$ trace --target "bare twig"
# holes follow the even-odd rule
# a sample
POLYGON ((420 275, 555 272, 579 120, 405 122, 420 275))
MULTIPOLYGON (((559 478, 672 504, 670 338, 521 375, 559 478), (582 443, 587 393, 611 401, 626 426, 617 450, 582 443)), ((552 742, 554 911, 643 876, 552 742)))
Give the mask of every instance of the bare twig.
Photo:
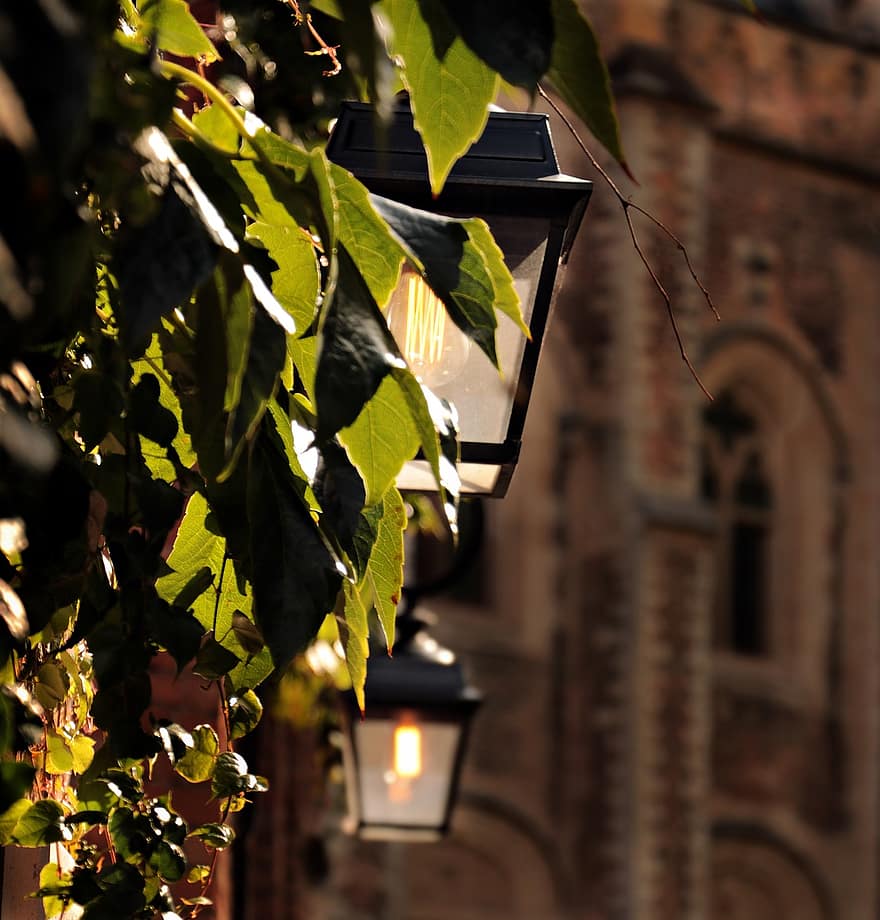
POLYGON ((335 76, 341 72, 342 66, 338 58, 337 53, 339 46, 331 46, 326 43, 313 24, 311 14, 302 12, 299 5, 298 0, 284 0, 291 9, 297 25, 305 25, 319 46, 319 50, 305 53, 313 55, 325 55, 329 57, 332 66, 323 72, 324 76, 335 76))
POLYGON ((582 151, 616 197, 623 211, 628 230, 635 250, 650 276, 655 287, 663 298, 672 329, 683 361, 699 387, 710 401, 714 398, 705 386, 690 359, 681 335, 670 296, 643 250, 632 220, 631 211, 635 211, 646 217, 673 242, 682 254, 691 277, 699 288, 716 320, 721 319, 708 290, 697 275, 684 244, 661 220, 623 195, 616 183, 598 161, 579 135, 571 121, 540 84, 537 92, 562 120, 582 151))

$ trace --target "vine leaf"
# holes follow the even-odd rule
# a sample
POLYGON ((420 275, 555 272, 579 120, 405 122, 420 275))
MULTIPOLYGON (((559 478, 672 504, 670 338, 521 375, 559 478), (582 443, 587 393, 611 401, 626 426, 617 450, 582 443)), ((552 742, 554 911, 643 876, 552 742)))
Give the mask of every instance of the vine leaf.
POLYGON ((497 325, 496 307, 506 313, 527 333, 512 277, 487 225, 480 219, 461 220, 425 212, 373 194, 370 201, 389 226, 411 260, 422 273, 427 283, 442 301, 455 324, 483 350, 494 366, 498 366, 495 337, 497 325))
POLYGON ((406 527, 406 513, 403 498, 398 490, 392 486, 383 498, 376 534, 366 571, 360 583, 362 592, 369 598, 375 608, 385 635, 387 647, 390 653, 395 640, 396 613, 403 580, 404 546, 404 531, 406 527))
POLYGON ((243 793, 267 791, 269 783, 263 778, 250 773, 246 762, 241 755, 231 752, 227 752, 219 755, 216 761, 212 781, 212 794, 214 798, 225 798, 243 793))
POLYGON ((382 5, 393 28, 389 51, 401 68, 402 79, 409 93, 415 126, 422 138, 427 155, 430 184, 434 195, 439 194, 454 164, 482 133, 488 118, 489 105, 495 98, 499 84, 498 74, 472 51, 458 35, 440 0, 384 0, 382 5))
POLYGON ((387 302, 397 282, 405 251, 389 231, 387 224, 378 214, 365 187, 342 167, 332 164, 330 170, 339 205, 338 237, 354 261, 377 303, 381 305, 387 302))
POLYGON ((318 630, 324 617, 333 607, 344 569, 325 544, 312 517, 297 492, 295 478, 282 454, 274 448, 267 437, 258 437, 253 444, 248 472, 247 507, 251 538, 252 574, 255 618, 276 667, 282 667, 307 646, 318 630))
POLYGON ((221 59, 216 48, 207 37, 190 12, 188 4, 182 0, 145 0, 140 6, 140 15, 149 37, 153 40, 158 48, 182 57, 202 58, 208 63, 221 59))
POLYGON ((395 380, 386 377, 352 425, 340 431, 338 437, 361 476, 366 487, 366 504, 371 505, 380 502, 404 464, 415 455, 420 443, 419 432, 410 414, 408 404, 395 380))
POLYGON ((548 78, 564 101, 582 120, 597 139, 630 175, 622 145, 609 74, 592 27, 573 0, 551 0, 556 35, 548 78))
POLYGON ((187 836, 198 839, 207 847, 213 849, 224 849, 230 846, 235 840, 235 832, 229 825, 217 823, 210 823, 197 826, 187 836))
POLYGON ((369 652, 369 629, 366 609, 356 586, 347 580, 343 585, 344 595, 344 617, 347 635, 344 643, 346 664, 358 705, 363 714, 365 708, 364 690, 369 652))
POLYGON ((239 695, 235 694, 229 697, 229 716, 230 738, 234 740, 243 737, 254 729, 258 724, 262 716, 263 710, 262 704, 256 694, 250 689, 239 695))
POLYGON ((393 365, 405 366, 393 338, 366 284, 344 246, 340 244, 338 251, 339 283, 326 313, 322 329, 315 383, 315 396, 318 418, 317 437, 320 442, 329 440, 341 429, 353 423, 393 365))
POLYGON ((194 783, 209 780, 213 774, 215 761, 220 751, 219 741, 216 733, 210 725, 203 724, 196 727, 192 732, 192 745, 182 757, 178 758, 174 765, 175 771, 187 780, 194 783))
POLYGON ((314 320, 318 298, 320 277, 313 243, 298 226, 274 224, 258 221, 248 227, 247 238, 257 240, 264 246, 278 266, 272 273, 272 291, 285 310, 292 316, 298 330, 306 330, 314 320))
POLYGON ((61 805, 53 799, 42 799, 32 804, 20 817, 12 833, 12 839, 21 847, 37 847, 59 842, 64 842, 72 838, 73 832, 64 822, 65 813, 61 805))
POLYGON ((510 83, 533 91, 537 83, 549 68, 555 33, 550 3, 544 0, 442 0, 442 4, 465 42, 473 52, 510 83))

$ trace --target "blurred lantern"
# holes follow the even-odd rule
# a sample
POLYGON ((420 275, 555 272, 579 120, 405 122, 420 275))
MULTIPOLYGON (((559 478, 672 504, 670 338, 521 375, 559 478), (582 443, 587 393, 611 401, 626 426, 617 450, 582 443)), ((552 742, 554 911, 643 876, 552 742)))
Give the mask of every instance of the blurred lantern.
POLYGON ((429 841, 439 839, 448 831, 471 719, 480 703, 480 694, 466 683, 461 667, 452 652, 439 646, 423 629, 425 622, 410 614, 398 619, 398 640, 392 658, 377 653, 370 661, 365 689, 366 715, 361 719, 352 693, 347 697, 344 759, 351 829, 366 839, 429 841))
MULTIPOLYGON (((354 173, 372 192, 407 205, 452 216, 484 218, 489 225, 511 271, 532 338, 529 342, 506 316, 498 317, 497 352, 504 375, 502 379, 485 356, 462 334, 419 275, 405 270, 388 310, 389 325, 413 372, 428 386, 457 407, 460 424, 462 493, 498 496, 505 494, 518 458, 529 399, 560 264, 565 262, 593 187, 589 181, 560 174, 546 115, 491 111, 485 131, 453 169, 439 197, 431 197, 424 149, 407 106, 397 106, 389 126, 376 132, 373 108, 359 103, 345 103, 326 149, 330 159, 354 173)), ((426 461, 417 458, 405 466, 396 483, 400 489, 431 491, 437 487, 426 461)))

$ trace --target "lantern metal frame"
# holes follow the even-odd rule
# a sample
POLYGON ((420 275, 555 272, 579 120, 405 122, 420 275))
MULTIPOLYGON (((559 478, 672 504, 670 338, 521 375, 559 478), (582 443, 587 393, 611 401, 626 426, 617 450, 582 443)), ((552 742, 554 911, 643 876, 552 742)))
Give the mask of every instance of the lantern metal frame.
POLYGON ((523 431, 540 352, 558 278, 559 267, 566 262, 592 191, 591 181, 560 174, 546 114, 491 111, 483 134, 455 164, 439 196, 431 196, 425 151, 407 103, 397 104, 389 124, 379 128, 372 106, 347 101, 343 106, 327 146, 328 158, 351 172, 373 193, 413 207, 448 215, 485 217, 491 226, 493 217, 519 218, 549 221, 549 232, 534 297, 534 306, 529 326, 532 338, 525 346, 506 432, 502 443, 461 440, 461 463, 494 466, 499 470, 491 491, 474 490, 476 494, 499 498, 506 493, 520 452, 523 431))
POLYGON ((378 650, 370 662, 365 689, 367 716, 360 715, 353 692, 344 693, 345 744, 344 759, 351 831, 364 839, 429 842, 441 839, 448 833, 455 803, 472 719, 482 701, 481 693, 467 683, 461 665, 448 650, 441 648, 425 631, 427 620, 409 611, 397 621, 399 639, 392 659, 378 650), (362 760, 356 737, 356 726, 371 721, 399 721, 403 715, 415 715, 419 724, 438 723, 457 726, 458 732, 441 820, 435 824, 370 821, 366 818, 361 786, 362 760))

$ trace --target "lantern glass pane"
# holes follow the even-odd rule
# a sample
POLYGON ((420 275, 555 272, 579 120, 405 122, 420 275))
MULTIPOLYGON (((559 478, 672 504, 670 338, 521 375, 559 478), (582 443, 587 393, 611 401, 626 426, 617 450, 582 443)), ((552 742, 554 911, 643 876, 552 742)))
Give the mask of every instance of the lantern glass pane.
POLYGON ((397 720, 368 718, 353 725, 358 759, 361 821, 368 825, 390 825, 424 827, 440 827, 445 820, 461 729, 457 724, 434 722, 421 722, 406 727, 395 738, 395 732, 402 724, 397 720), (412 733, 415 729, 419 737, 414 739, 412 733))
MULTIPOLYGON (((498 464, 488 464, 459 462, 458 470, 461 481, 461 494, 472 495, 484 495, 494 492, 501 468, 498 464)), ((416 460, 407 463, 398 476, 396 484, 399 489, 403 490, 427 492, 436 491, 437 487, 433 472, 426 461, 416 460)))
MULTIPOLYGON (((471 347, 458 372, 441 382, 426 381, 439 396, 452 402, 458 410, 461 441, 502 444, 505 440, 526 343, 525 337, 507 316, 499 313, 496 334, 497 352, 503 375, 503 379, 482 351, 476 346, 471 347)), ((513 277, 526 324, 530 325, 550 227, 550 220, 503 217, 492 217, 487 220, 513 277)))

